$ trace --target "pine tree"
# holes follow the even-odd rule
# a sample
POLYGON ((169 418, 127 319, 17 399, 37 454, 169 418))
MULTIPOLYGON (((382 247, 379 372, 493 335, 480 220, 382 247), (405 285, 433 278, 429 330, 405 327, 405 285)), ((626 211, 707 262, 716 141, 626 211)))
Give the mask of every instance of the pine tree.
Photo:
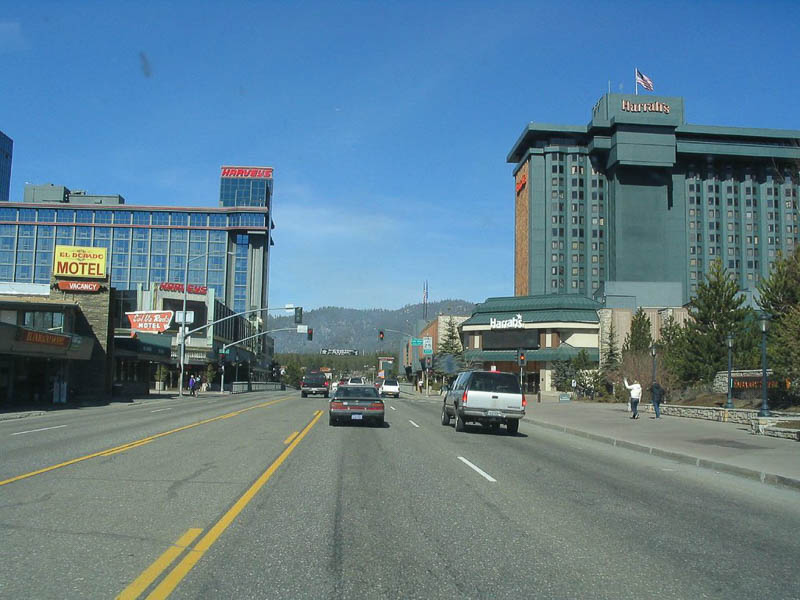
POLYGON ((652 344, 651 327, 651 323, 649 318, 640 306, 633 316, 630 331, 626 337, 623 347, 623 353, 634 352, 647 352, 652 344))
POLYGON ((462 347, 457 328, 457 327, 451 315, 447 321, 445 331, 443 338, 438 345, 438 354, 449 354, 455 356, 459 356, 462 352, 462 347))
POLYGON ((571 360, 553 361, 553 373, 552 371, 553 385, 557 391, 571 391, 571 382, 575 375, 575 371, 571 360))
POLYGON ((800 383, 800 305, 795 305, 782 315, 780 327, 771 328, 773 341, 770 345, 770 364, 777 376, 781 379, 787 379, 791 382, 790 391, 793 396, 797 396, 797 388, 800 383))
POLYGON ((614 371, 618 368, 621 357, 618 345, 617 335, 613 319, 612 317, 608 333, 607 342, 602 365, 603 370, 609 372, 614 371))
POLYGON ((716 372, 727 369, 727 336, 729 332, 734 334, 739 352, 752 344, 754 317, 752 309, 744 306, 745 298, 740 292, 737 282, 726 270, 719 259, 712 263, 704 281, 698 284, 696 296, 689 303, 691 319, 687 327, 685 345, 685 353, 681 361, 684 380, 711 382, 716 372))
POLYGON ((773 263, 768 277, 760 282, 757 287, 759 294, 758 303, 761 309, 771 314, 774 319, 779 320, 785 314, 800 303, 800 249, 796 249, 788 258, 780 255, 773 263))

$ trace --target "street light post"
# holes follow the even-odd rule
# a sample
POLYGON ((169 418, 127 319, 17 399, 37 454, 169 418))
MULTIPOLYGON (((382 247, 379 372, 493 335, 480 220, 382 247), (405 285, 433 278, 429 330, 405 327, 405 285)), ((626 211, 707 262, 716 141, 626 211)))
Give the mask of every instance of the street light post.
POLYGON ((727 335, 728 361, 727 397, 725 407, 727 409, 733 409, 734 407, 732 399, 732 380, 731 376, 732 368, 732 350, 734 338, 733 333, 729 332, 727 335))
POLYGON ((654 385, 656 382, 656 359, 657 347, 655 343, 653 343, 650 348, 650 352, 652 357, 652 384, 654 385))
POLYGON ((762 312, 759 320, 762 334, 762 405, 759 413, 759 417, 766 417, 770 416, 768 405, 768 400, 767 361, 766 346, 768 325, 769 325, 770 316, 767 312, 762 312))

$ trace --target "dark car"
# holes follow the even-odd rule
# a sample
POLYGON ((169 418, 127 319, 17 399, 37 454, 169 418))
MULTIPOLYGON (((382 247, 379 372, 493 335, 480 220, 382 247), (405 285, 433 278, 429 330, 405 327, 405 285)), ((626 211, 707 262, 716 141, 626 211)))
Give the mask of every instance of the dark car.
POLYGON ((379 427, 384 425, 384 404, 376 389, 369 386, 349 385, 345 386, 339 386, 329 404, 329 425, 335 425, 342 422, 368 422, 379 427))
POLYGON ((321 373, 311 373, 304 376, 301 383, 301 396, 306 397, 310 394, 320 394, 325 397, 329 397, 329 383, 325 375, 321 373))

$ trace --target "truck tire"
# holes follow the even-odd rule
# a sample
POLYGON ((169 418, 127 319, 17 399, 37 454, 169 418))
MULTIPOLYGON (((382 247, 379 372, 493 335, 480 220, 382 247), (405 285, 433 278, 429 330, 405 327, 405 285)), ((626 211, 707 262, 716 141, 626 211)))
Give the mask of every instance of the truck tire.
POLYGON ((303 398, 307 397, 307 393, 305 392, 301 392, 301 397, 303 398))
POLYGON ((455 415, 455 432, 465 432, 465 423, 463 419, 456 408, 455 415))
POLYGON ((519 419, 509 419, 507 422, 507 433, 510 435, 516 435, 518 431, 519 427, 519 419))
POLYGON ((444 426, 448 426, 450 425, 451 417, 447 414, 445 405, 443 403, 441 419, 441 424, 444 426))

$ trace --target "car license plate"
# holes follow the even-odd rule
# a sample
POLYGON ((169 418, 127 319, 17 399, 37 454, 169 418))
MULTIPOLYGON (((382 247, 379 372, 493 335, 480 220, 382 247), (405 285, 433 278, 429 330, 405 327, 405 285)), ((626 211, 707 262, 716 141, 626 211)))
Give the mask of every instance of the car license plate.
POLYGON ((352 420, 361 420, 363 419, 363 415, 361 414, 352 414, 351 417, 352 420))
POLYGON ((490 410, 488 411, 487 412, 487 416, 494 417, 499 417, 503 414, 500 411, 490 410))

